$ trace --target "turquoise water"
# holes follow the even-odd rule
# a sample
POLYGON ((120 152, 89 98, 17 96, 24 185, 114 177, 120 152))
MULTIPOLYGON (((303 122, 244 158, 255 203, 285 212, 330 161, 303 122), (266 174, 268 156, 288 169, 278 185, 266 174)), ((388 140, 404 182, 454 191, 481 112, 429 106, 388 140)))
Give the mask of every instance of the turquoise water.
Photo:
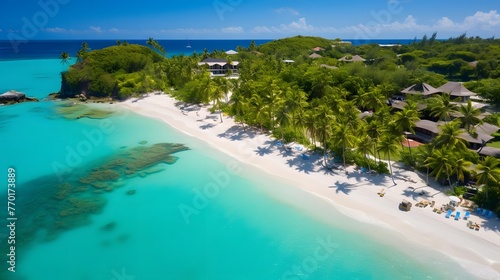
MULTIPOLYGON (((0 171, 13 166, 17 172, 19 201, 27 200, 44 201, 44 197, 27 197, 37 185, 48 188, 42 182, 34 185, 32 180, 59 181, 57 164, 71 166, 73 173, 64 175, 59 183, 71 180, 80 172, 93 168, 103 159, 130 148, 157 143, 183 143, 191 149, 174 154, 179 160, 173 164, 158 163, 156 173, 132 178, 121 178, 122 187, 93 196, 106 202, 101 210, 89 216, 89 223, 61 230, 60 234, 49 240, 41 238, 44 232, 37 232, 33 240, 17 248, 16 273, 8 272, 0 275, 0 279, 26 279, 30 280, 61 279, 137 279, 413 279, 472 279, 459 266, 443 256, 408 245, 398 248, 397 238, 376 227, 360 223, 343 216, 310 196, 283 184, 279 180, 234 160, 202 142, 181 133, 160 122, 120 110, 105 120, 91 119, 68 120, 60 116, 55 109, 61 102, 39 102, 0 107, 0 139, 2 146, 9 146, 1 152, 0 171), (78 163, 68 161, 68 155, 86 141, 91 142, 91 149, 79 158, 78 163), (102 133, 102 139, 93 143, 87 136, 101 128, 104 120, 114 128, 112 133, 102 133), (330 224, 310 213, 329 210, 328 216, 335 217, 330 224), (282 191, 290 192, 289 199, 279 199, 274 195, 282 191), (238 173, 227 167, 228 163, 236 164, 238 173), (135 194, 126 194, 133 190, 135 194)), ((43 98, 49 92, 57 91, 59 84, 59 72, 64 69, 58 60, 27 60, 18 62, 0 62, 0 87, 24 91, 29 95, 43 98)), ((18 225, 22 228, 34 226, 19 220, 18 225)), ((2 246, 6 234, 2 231, 2 246)), ((35 208, 29 215, 38 214, 35 208)), ((1 271, 9 266, 2 264, 1 271)), ((6 214, 0 212, 3 221, 6 214)), ((52 205, 44 205, 47 210, 52 205)))

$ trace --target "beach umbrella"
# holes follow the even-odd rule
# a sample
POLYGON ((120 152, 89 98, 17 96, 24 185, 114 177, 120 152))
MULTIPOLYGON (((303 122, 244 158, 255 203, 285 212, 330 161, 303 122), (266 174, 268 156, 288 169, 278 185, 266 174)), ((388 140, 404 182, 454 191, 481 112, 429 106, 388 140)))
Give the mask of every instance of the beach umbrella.
POLYGON ((460 198, 459 198, 456 196, 449 196, 450 201, 457 203, 460 202, 460 198))

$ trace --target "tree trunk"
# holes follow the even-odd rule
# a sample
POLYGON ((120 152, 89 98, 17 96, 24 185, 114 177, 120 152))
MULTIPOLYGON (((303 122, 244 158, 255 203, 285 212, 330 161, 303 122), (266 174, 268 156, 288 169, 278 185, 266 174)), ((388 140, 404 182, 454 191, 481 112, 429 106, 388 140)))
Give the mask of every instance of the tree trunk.
POLYGON ((217 101, 220 117, 221 123, 223 123, 223 119, 222 112, 220 104, 220 100, 218 98, 217 101))
POLYGON ((365 156, 365 160, 368 166, 369 173, 371 173, 371 167, 368 156, 367 155, 366 153, 365 156))
POLYGON ((343 144, 343 164, 344 170, 347 174, 346 166, 345 157, 345 147, 343 144))
POLYGON ((425 168, 427 169, 427 173, 426 178, 427 185, 429 185, 429 167, 425 168))
POLYGON ((390 159, 390 154, 388 154, 388 159, 390 170, 392 180, 394 184, 394 185, 398 185, 397 184, 394 179, 393 170, 392 172, 392 167, 390 159))
POLYGON ((409 151, 410 159, 410 163, 412 159, 412 154, 410 146, 409 138, 407 137, 406 136, 409 151))

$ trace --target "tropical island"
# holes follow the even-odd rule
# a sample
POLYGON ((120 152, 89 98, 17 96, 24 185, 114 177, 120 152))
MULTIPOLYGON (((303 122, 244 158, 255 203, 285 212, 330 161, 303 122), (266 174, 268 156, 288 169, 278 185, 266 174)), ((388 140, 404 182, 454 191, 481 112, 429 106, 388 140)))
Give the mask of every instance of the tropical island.
MULTIPOLYGON (((464 35, 446 40, 437 40, 434 33, 430 38, 424 37, 408 45, 397 44, 386 46, 372 44, 356 47, 339 39, 334 40, 300 36, 278 40, 259 46, 252 43, 247 47, 238 47, 236 51, 217 50, 165 58, 164 48, 151 37, 147 42, 150 48, 121 42, 102 50, 89 51, 86 42, 77 54, 77 62, 62 74, 62 84, 59 96, 65 98, 126 100, 150 92, 167 93, 179 100, 192 104, 212 104, 210 110, 219 112, 221 123, 225 116, 231 116, 235 121, 274 135, 285 146, 291 142, 303 145, 321 155, 321 163, 325 169, 356 167, 363 171, 390 174, 395 185, 392 163, 398 160, 408 169, 420 171, 434 178, 444 186, 451 186, 448 192, 484 209, 500 214, 500 151, 499 116, 496 112, 500 99, 496 93, 500 90, 500 39, 470 38, 464 35)), ((64 60, 70 56, 64 52, 60 57, 64 60)))

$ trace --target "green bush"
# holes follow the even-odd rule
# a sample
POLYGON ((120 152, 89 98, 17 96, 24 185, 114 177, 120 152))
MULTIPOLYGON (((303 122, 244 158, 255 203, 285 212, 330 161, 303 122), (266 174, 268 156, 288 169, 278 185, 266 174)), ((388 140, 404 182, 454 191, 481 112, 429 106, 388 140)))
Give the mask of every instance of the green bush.
POLYGON ((375 167, 372 169, 375 170, 377 173, 382 174, 388 174, 390 173, 388 168, 388 164, 386 162, 380 161, 379 161, 375 167))

